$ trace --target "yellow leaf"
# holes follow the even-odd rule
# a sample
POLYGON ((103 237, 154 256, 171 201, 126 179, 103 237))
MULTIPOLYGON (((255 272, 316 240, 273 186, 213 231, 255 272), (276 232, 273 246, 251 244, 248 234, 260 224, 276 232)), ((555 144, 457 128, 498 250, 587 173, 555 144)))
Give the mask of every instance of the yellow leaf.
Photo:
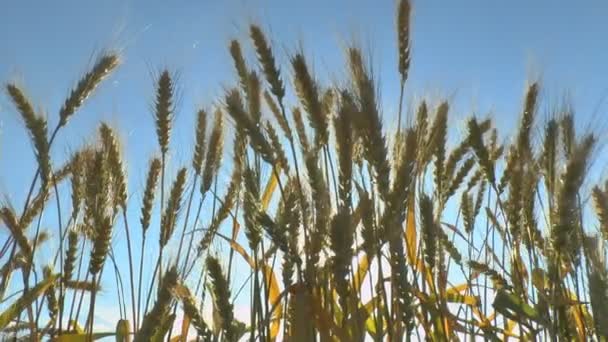
MULTIPOLYGON (((51 341, 56 342, 90 342, 89 335, 88 333, 73 333, 69 334, 63 334, 56 337, 51 341)), ((92 336, 93 341, 112 336, 117 334, 113 332, 109 332, 107 333, 93 333, 92 336)))
MULTIPOLYGON (((280 301, 280 292, 277 279, 273 269, 264 263, 261 265, 264 275, 264 279, 269 290, 269 299, 271 307, 276 307, 272 314, 273 318, 271 325, 271 339, 275 339, 278 334, 280 327, 280 320, 282 319, 283 309, 283 305, 280 301)), ((230 245, 233 250, 242 256, 252 269, 256 269, 256 263, 248 254, 242 246, 235 241, 230 239, 220 234, 216 235, 229 242, 230 245)))
POLYGON ((353 286, 355 293, 359 293, 362 284, 366 276, 369 269, 369 260, 366 254, 364 254, 359 262, 357 270, 354 278, 353 285, 353 286))
MULTIPOLYGON (((446 290, 446 294, 457 294, 467 290, 468 288, 469 290, 469 283, 462 283, 464 284, 456 285, 446 290)), ((469 280, 469 282, 471 282, 479 276, 479 273, 475 274, 473 274, 469 280)))
POLYGON ((407 217, 407 224, 406 228, 405 237, 407 249, 407 255, 410 265, 416 265, 417 247, 417 237, 415 217, 415 201, 413 201, 411 195, 410 199, 407 217))
POLYGON ((181 332, 181 337, 183 337, 181 340, 181 342, 187 342, 187 338, 190 325, 190 318, 189 316, 184 314, 182 321, 181 332))
POLYGON ((280 167, 276 167, 274 172, 272 172, 271 176, 266 185, 261 201, 262 209, 265 210, 268 208, 269 203, 276 188, 278 183, 278 178, 275 176, 280 173, 281 170, 280 167))

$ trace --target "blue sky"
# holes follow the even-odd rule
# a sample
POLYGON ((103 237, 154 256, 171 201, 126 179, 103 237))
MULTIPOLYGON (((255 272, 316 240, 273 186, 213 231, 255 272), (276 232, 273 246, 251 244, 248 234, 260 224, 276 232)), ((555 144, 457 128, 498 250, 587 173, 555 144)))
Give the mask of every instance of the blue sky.
MULTIPOLYGON (((70 152, 92 136, 99 121, 104 119, 117 128, 124 141, 126 158, 128 162, 130 205, 134 213, 138 211, 148 158, 158 151, 151 112, 154 74, 162 67, 168 67, 179 75, 178 111, 172 139, 171 166, 173 170, 190 160, 195 110, 202 105, 210 108, 226 88, 236 83, 227 47, 228 39, 241 39, 251 66, 254 61, 247 35, 248 23, 259 22, 271 38, 286 82, 290 82, 286 62, 289 54, 302 46, 323 81, 340 81, 345 74, 342 51, 347 42, 358 41, 371 55, 375 73, 380 81, 385 124, 390 128, 395 124, 398 88, 393 0, 309 1, 190 0, 186 1, 97 1, 67 0, 45 1, 4 1, 0 13, 0 82, 15 81, 24 86, 37 108, 46 113, 52 126, 57 122, 59 109, 69 90, 90 65, 100 50, 120 50, 124 63, 72 119, 52 148, 56 165, 70 152)), ((435 102, 447 96, 453 103, 451 126, 461 127, 463 118, 474 112, 484 116, 490 109, 500 127, 512 127, 518 115, 526 80, 539 77, 542 81, 544 103, 554 103, 568 92, 582 122, 597 127, 595 122, 607 108, 603 102, 608 90, 608 50, 604 46, 608 31, 608 5, 602 1, 569 2, 543 1, 420 1, 414 1, 412 36, 412 66, 407 87, 406 102, 425 97, 435 102)), ((34 170, 31 148, 19 116, 3 94, 0 98, 0 193, 7 195, 16 207, 21 207, 34 170)), ((221 173, 220 182, 230 176, 228 167, 221 173)), ((133 215, 131 226, 137 226, 137 216, 133 215)), ((117 232, 122 239, 121 227, 117 232)))

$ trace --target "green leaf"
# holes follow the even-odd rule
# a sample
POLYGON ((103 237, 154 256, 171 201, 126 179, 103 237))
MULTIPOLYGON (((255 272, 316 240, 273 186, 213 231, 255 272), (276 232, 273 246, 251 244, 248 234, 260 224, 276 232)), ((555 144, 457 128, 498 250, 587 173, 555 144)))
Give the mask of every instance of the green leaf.
POLYGON ((510 293, 503 289, 498 290, 494 301, 493 306, 497 312, 520 323, 524 323, 521 318, 524 317, 544 326, 546 326, 548 322, 543 317, 535 308, 526 303, 514 294, 510 293))

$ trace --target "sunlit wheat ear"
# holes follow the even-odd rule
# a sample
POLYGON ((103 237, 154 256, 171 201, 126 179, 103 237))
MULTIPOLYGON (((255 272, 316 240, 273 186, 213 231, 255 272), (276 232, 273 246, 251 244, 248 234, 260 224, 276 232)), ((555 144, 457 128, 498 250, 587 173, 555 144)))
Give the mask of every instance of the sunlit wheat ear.
POLYGON ((587 261, 587 271, 591 309, 593 314, 595 328, 598 335, 604 338, 608 338, 608 325, 604 324, 608 315, 608 273, 604 259, 601 255, 603 249, 598 246, 597 236, 591 237, 586 235, 585 240, 585 245, 587 261))
POLYGON ((495 175, 494 166, 489 157, 488 151, 483 141, 482 130, 480 126, 475 118, 470 118, 467 124, 468 128, 468 141, 469 145, 475 153, 477 157, 479 163, 483 169, 490 183, 494 185, 495 179, 495 175))
POLYGON ((339 170, 339 188, 340 206, 346 207, 350 207, 352 199, 352 169, 353 163, 352 159, 353 149, 353 141, 352 122, 353 118, 356 114, 356 107, 353 99, 349 92, 342 91, 339 107, 337 114, 334 119, 334 128, 336 139, 336 144, 338 152, 339 170))
POLYGON ((376 235, 375 218, 375 214, 372 199, 371 201, 369 193, 358 187, 359 204, 361 215, 362 228, 361 226, 362 249, 370 259, 376 252, 378 242, 378 238, 376 235))
MULTIPOLYGON (((414 130, 409 128, 405 133, 405 151, 403 151, 398 164, 399 166, 396 172, 394 182, 392 188, 389 206, 392 210, 398 211, 398 216, 404 215, 407 204, 408 198, 412 191, 415 180, 417 163, 416 162, 419 147, 417 143, 418 139, 414 130)), ((402 222, 405 217, 396 217, 398 222, 402 222)), ((392 215, 395 213, 390 213, 388 214, 392 215)))
POLYGON ((561 131, 562 145, 563 150, 565 158, 570 158, 572 151, 574 148, 576 143, 575 141, 576 133, 575 135, 574 118, 571 113, 566 113, 561 119, 559 123, 561 131))
POLYGON ((556 177, 557 173, 556 166, 558 155, 559 128, 556 119, 551 119, 545 124, 544 137, 541 155, 541 163, 545 184, 548 194, 552 197, 556 190, 556 177))
POLYGON ((348 208, 344 208, 337 213, 332 219, 329 235, 330 239, 330 248, 333 253, 331 268, 333 275, 333 279, 336 285, 336 290, 340 298, 340 302, 343 310, 347 310, 347 306, 349 291, 348 279, 349 267, 353 257, 353 250, 352 246, 354 238, 354 231, 351 220, 351 216, 348 208))
POLYGON ((85 221, 93 226, 95 225, 95 221, 99 219, 106 214, 107 205, 109 204, 110 193, 108 192, 110 175, 108 170, 106 154, 101 150, 96 150, 87 162, 85 176, 85 221))
POLYGON ((447 131, 448 112, 449 106, 447 102, 442 102, 439 106, 432 127, 427 148, 431 148, 431 153, 434 158, 434 175, 435 187, 438 195, 442 193, 444 185, 443 178, 445 158, 446 151, 447 131))
MULTIPOLYGON (((45 296, 47 304, 47 309, 49 317, 49 323, 57 321, 59 310, 59 305, 56 294, 56 289, 54 284, 50 285, 45 292, 45 296)), ((44 279, 48 279, 52 275, 52 271, 50 266, 45 266, 43 270, 44 279)))
POLYGON ((121 207, 123 211, 126 211, 127 199, 127 188, 126 177, 121 154, 118 140, 113 130, 106 124, 102 123, 99 129, 103 146, 106 152, 108 165, 111 176, 114 189, 113 189, 115 200, 115 206, 121 207))
POLYGON ((425 194, 421 194, 419 201, 419 205, 422 230, 422 239, 424 247, 424 257, 427 266, 432 273, 434 269, 437 253, 437 226, 434 217, 432 200, 425 194))
POLYGON ((328 134, 328 118, 323 114, 322 105, 319 96, 319 91, 316 80, 310 73, 304 56, 301 52, 290 58, 294 76, 294 86, 300 102, 303 108, 308 114, 309 121, 315 132, 315 145, 320 146, 327 144, 328 134))
POLYGON ((71 165, 71 175, 70 179, 71 189, 71 199, 72 209, 71 216, 73 221, 76 221, 79 213, 80 213, 81 205, 83 201, 84 191, 84 179, 87 154, 85 151, 78 151, 73 155, 71 165))
MULTIPOLYGON (((466 159, 456 171, 454 175, 450 180, 442 197, 442 201, 447 201, 451 196, 455 194, 458 189, 462 184, 465 178, 469 173, 475 164, 475 161, 473 157, 466 159)), ((450 174, 453 174, 453 171, 450 171, 450 174)))
POLYGON ((229 216, 230 212, 238 199, 239 192, 241 187, 242 177, 242 172, 245 162, 246 140, 242 132, 237 131, 233 147, 233 169, 231 179, 222 202, 221 202, 216 214, 200 242, 199 243, 197 252, 199 256, 208 249, 221 223, 229 216))
POLYGON ((363 140, 364 155, 373 167, 375 172, 375 178, 380 196, 385 201, 389 193, 390 177, 390 166, 388 160, 388 153, 385 138, 382 129, 382 123, 376 100, 376 93, 374 81, 364 64, 363 58, 359 49, 352 47, 347 50, 352 83, 356 91, 356 96, 359 108, 359 114, 354 122, 363 140))
POLYGON ((195 138, 195 144, 193 156, 192 161, 192 166, 196 175, 201 175, 204 160, 205 156, 206 146, 207 115, 207 111, 201 109, 197 111, 197 116, 195 138))
POLYGON ((159 158, 155 158, 150 161, 149 166, 144 193, 142 206, 141 213, 140 222, 142 226, 143 234, 145 234, 150 225, 150 221, 158 182, 161 170, 161 162, 159 158))
POLYGON ((608 240, 608 197, 607 193, 603 191, 597 186, 595 186, 592 191, 592 196, 596 214, 598 218, 600 225, 600 230, 605 239, 608 240))
POLYGON ((302 114, 299 108, 296 107, 292 109, 292 113, 294 120, 296 128, 296 132, 298 136, 303 153, 305 154, 310 150, 310 146, 308 138, 306 132, 306 130, 303 119, 302 114))
POLYGON ((556 207, 556 222, 553 226, 551 231, 552 249, 563 256, 569 252, 571 257, 577 257, 581 241, 578 239, 577 198, 581 186, 585 178, 590 155, 596 141, 594 135, 589 135, 584 138, 575 146, 567 163, 565 169, 560 178, 561 186, 558 191, 556 207))
POLYGON ((91 70, 84 75, 79 81, 74 89, 73 89, 60 110, 60 120, 59 125, 63 126, 67 123, 69 119, 82 104, 92 93, 103 79, 107 77, 120 63, 120 58, 115 54, 107 54, 100 57, 91 70))
POLYGON ((63 270, 63 278, 64 282, 72 279, 76 264, 77 259, 78 245, 79 239, 77 230, 71 229, 68 233, 68 245, 66 250, 65 263, 63 270))
POLYGON ((525 98, 523 112, 521 117, 520 126, 517 137, 517 147, 520 152, 520 155, 524 158, 531 158, 531 132, 534 122, 536 112, 539 89, 538 83, 534 82, 528 87, 525 98))
POLYGON ((286 174, 289 174, 289 166, 287 157, 280 140, 272 124, 268 120, 265 123, 265 130, 271 145, 275 154, 278 165, 286 174))
POLYGON ((178 218, 182 202, 182 197, 186 181, 187 172, 186 168, 180 169, 172 186, 169 198, 161 218, 160 248, 165 247, 172 235, 178 218))
POLYGON ((235 332, 233 328, 233 321, 234 317, 233 306, 231 300, 230 288, 218 259, 209 255, 206 262, 214 296, 215 306, 217 309, 221 318, 221 322, 223 334, 226 341, 235 341, 235 332))
POLYGON ((26 230, 35 219, 43 210, 50 197, 48 193, 47 189, 42 189, 30 202, 26 210, 21 217, 19 221, 19 225, 22 229, 26 230))
POLYGON ((263 211, 258 211, 258 220, 259 224, 264 230, 267 234, 274 245, 286 255, 289 253, 288 238, 286 228, 285 226, 281 226, 280 222, 275 222, 267 213, 263 211))
POLYGON ((144 316, 141 327, 134 337, 134 342, 144 342, 151 341, 156 332, 159 330, 164 320, 166 320, 170 313, 171 305, 173 298, 173 292, 178 283, 178 273, 176 267, 174 266, 167 270, 159 285, 160 289, 155 303, 151 310, 144 316))
POLYGON ((280 73, 275 61, 275 58, 268 42, 261 29, 255 25, 250 25, 250 36, 254 44, 258 59, 272 92, 277 98, 280 103, 285 95, 285 89, 282 81, 280 77, 280 73))
POLYGON ((244 110, 242 101, 238 91, 234 90, 229 90, 225 97, 226 109, 229 115, 233 118, 238 130, 242 130, 250 139, 252 148, 259 153, 263 160, 270 164, 274 165, 275 160, 272 148, 262 133, 261 128, 252 121, 244 110))
POLYGON ((507 280, 499 273, 495 270, 490 267, 486 264, 470 260, 468 263, 469 267, 475 272, 481 273, 490 278, 496 288, 503 288, 508 285, 507 280))
POLYGON ((7 207, 3 207, 0 211, 0 215, 3 222, 10 232, 12 237, 16 242, 23 255, 27 258, 31 257, 32 248, 23 230, 19 227, 19 223, 13 210, 7 207))
POLYGON ((89 270, 93 275, 98 274, 102 268, 107 256, 111 242, 112 232, 112 222, 110 216, 104 216, 99 218, 94 229, 94 234, 93 247, 91 251, 89 270))
POLYGON ((230 54, 231 54, 236 71, 239 78, 239 82, 242 90, 247 91, 248 87, 248 79, 249 75, 247 66, 243 57, 241 48, 240 43, 236 40, 231 40, 229 46, 230 54))
POLYGON ((245 226, 245 233, 251 249, 256 250, 261 240, 261 231, 259 225, 259 218, 260 206, 259 201, 260 191, 258 183, 256 182, 257 176, 255 171, 248 167, 244 171, 243 176, 244 186, 243 203, 243 207, 245 226))
POLYGON ((311 190, 311 193, 314 205, 314 228, 311 233, 310 240, 310 249, 309 251, 312 265, 316 265, 319 260, 319 254, 325 245, 327 240, 327 236, 330 222, 331 206, 329 191, 328 187, 324 179, 323 174, 318 164, 318 156, 314 153, 309 152, 305 157, 305 164, 311 190))
POLYGON ((214 123, 209 140, 207 155, 203 171, 202 181, 200 190, 202 194, 206 193, 211 187, 213 179, 217 174, 220 166, 223 153, 224 139, 224 124, 222 111, 218 109, 215 112, 214 123))
POLYGON ((397 15, 398 50, 399 52, 398 60, 398 69, 403 83, 407 79, 410 63, 410 18, 411 6, 409 0, 400 0, 398 8, 397 15))
POLYGON ((49 151, 48 132, 46 119, 35 114, 33 107, 20 88, 12 84, 6 85, 7 92, 23 119, 30 136, 32 140, 42 182, 43 189, 48 187, 50 183, 51 171, 51 164, 49 151))
POLYGON ((163 70, 158 78, 156 88, 155 113, 156 131, 161 152, 165 155, 168 151, 174 110, 174 104, 175 86, 170 73, 168 70, 163 70))
POLYGON ((233 171, 232 177, 223 201, 217 211, 216 215, 212 220, 210 225, 199 243, 198 250, 198 255, 207 250, 211 243, 220 225, 229 215, 237 199, 241 183, 241 171, 233 171))
POLYGON ((40 230, 36 239, 36 237, 30 240, 30 245, 35 246, 39 246, 43 244, 48 241, 51 236, 49 232, 46 230, 41 230, 41 232, 40 230))
POLYGON ((259 124, 261 120, 261 83, 257 73, 253 71, 249 73, 248 82, 248 89, 246 93, 247 95, 247 103, 249 114, 252 119, 254 123, 259 124))
POLYGON ((473 214, 473 205, 471 197, 468 193, 464 192, 461 194, 460 208, 463 218, 464 229, 467 234, 472 233, 474 226, 475 221, 473 214))
MULTIPOLYGON (((427 136, 427 132, 429 123, 428 122, 428 108, 426 102, 422 101, 418 107, 416 115, 416 119, 415 128, 417 136, 419 139, 419 146, 425 142, 423 141, 427 136)), ((423 154, 423 150, 420 151, 421 157, 423 154)))
POLYGON ((297 185, 294 179, 290 178, 284 189, 285 195, 281 197, 277 218, 278 234, 284 234, 287 242, 287 250, 284 252, 282 268, 283 281, 285 288, 292 284, 295 262, 300 263, 299 255, 298 240, 300 223, 301 223, 299 206, 297 192, 297 185))
POLYGON ((177 288, 180 291, 175 291, 177 295, 180 299, 182 303, 183 307, 184 314, 188 317, 191 323, 195 328, 197 330, 197 334, 202 337, 204 341, 211 340, 212 336, 212 332, 204 320, 196 302, 193 296, 190 291, 186 286, 182 285, 178 285, 177 288))
POLYGON ((273 115, 279 126, 287 138, 291 140, 293 136, 292 137, 292 132, 288 122, 286 118, 282 113, 280 109, 277 104, 268 91, 264 91, 264 99, 268 107, 273 115))
POLYGON ((535 198, 537 195, 537 187, 540 177, 535 167, 533 170, 527 172, 527 174, 524 178, 522 204, 522 208, 523 218, 527 234, 525 241, 526 245, 529 249, 532 249, 534 244, 543 236, 538 226, 536 218, 536 203, 535 198))

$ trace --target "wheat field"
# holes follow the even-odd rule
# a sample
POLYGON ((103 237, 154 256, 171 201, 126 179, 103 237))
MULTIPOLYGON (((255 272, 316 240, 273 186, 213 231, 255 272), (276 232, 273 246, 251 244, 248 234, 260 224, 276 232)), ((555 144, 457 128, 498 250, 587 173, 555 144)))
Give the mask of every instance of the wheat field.
POLYGON ((399 88, 397 127, 386 127, 375 80, 368 58, 355 43, 344 47, 345 79, 335 84, 320 84, 302 50, 291 54, 286 65, 278 65, 274 47, 261 27, 252 23, 248 33, 258 63, 246 62, 241 40, 228 41, 226 54, 232 58, 238 83, 226 88, 216 106, 196 111, 191 161, 174 170, 168 167, 168 155, 183 148, 171 143, 178 80, 170 69, 162 69, 155 78, 153 115, 157 139, 157 153, 150 156, 140 203, 128 199, 134 191, 128 180, 119 135, 111 125, 101 121, 93 138, 71 154, 64 165, 51 160, 53 142, 100 84, 121 64, 121 56, 110 52, 100 55, 91 69, 81 77, 58 110, 57 124, 52 126, 18 84, 5 82, 4 89, 29 135, 37 166, 33 180, 21 186, 28 195, 24 203, 1 202, 0 219, 6 238, 0 250, 0 336, 5 340, 74 342, 107 339, 122 341, 446 341, 458 340, 608 341, 608 272, 605 242, 608 238, 608 184, 589 184, 589 170, 601 143, 596 134, 576 132, 576 117, 566 105, 546 120, 538 115, 540 83, 533 80, 526 87, 515 132, 499 132, 491 117, 472 116, 466 120, 466 132, 456 141, 447 138, 451 127, 450 101, 418 101, 412 114, 405 114, 404 93, 410 68, 410 35, 411 7, 408 0, 400 0, 395 11, 399 88), (116 311, 116 331, 98 331, 95 321, 99 292, 111 287, 116 311), (249 303, 246 323, 235 318, 235 300, 239 296, 249 303), (222 164, 230 167, 229 181, 217 177, 222 164), (247 268, 247 277, 235 273, 236 264, 247 268), (42 262, 34 256, 43 251, 52 257, 42 262), (213 211, 200 209, 211 202, 213 211), (158 253, 150 257, 150 243, 158 253), (69 191, 59 197, 59 186, 69 191), (129 260, 116 260, 118 252, 129 260))

